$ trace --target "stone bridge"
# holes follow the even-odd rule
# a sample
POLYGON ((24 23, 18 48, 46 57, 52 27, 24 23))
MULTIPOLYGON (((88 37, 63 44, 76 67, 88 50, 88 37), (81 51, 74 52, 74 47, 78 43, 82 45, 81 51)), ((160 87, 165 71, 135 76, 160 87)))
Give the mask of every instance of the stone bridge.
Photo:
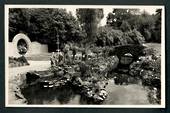
POLYGON ((143 49, 147 47, 146 46, 137 44, 128 44, 130 45, 125 45, 121 46, 123 45, 117 46, 116 46, 112 49, 114 50, 110 50, 109 55, 117 55, 118 57, 119 58, 120 58, 126 54, 129 53, 133 56, 134 60, 136 59, 143 54, 143 49))

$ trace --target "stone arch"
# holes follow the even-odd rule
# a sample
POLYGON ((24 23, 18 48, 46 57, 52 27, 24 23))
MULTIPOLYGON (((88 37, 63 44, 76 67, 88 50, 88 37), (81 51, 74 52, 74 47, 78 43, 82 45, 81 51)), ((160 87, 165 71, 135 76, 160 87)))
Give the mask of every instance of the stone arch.
POLYGON ((22 33, 20 33, 16 35, 15 36, 12 41, 12 43, 14 48, 12 48, 13 52, 14 52, 14 56, 20 56, 20 54, 18 52, 18 46, 17 48, 18 43, 20 40, 24 40, 27 46, 27 50, 26 54, 29 54, 31 49, 31 41, 28 36, 22 33))
POLYGON ((142 56, 142 52, 145 47, 146 46, 141 45, 137 45, 131 44, 130 45, 126 45, 116 46, 115 49, 114 54, 118 56, 119 58, 125 54, 129 53, 132 54, 132 57, 133 55, 136 60, 141 54, 142 56))
MULTIPOLYGON (((132 57, 133 58, 131 62, 132 62, 138 59, 139 57, 139 56, 143 55, 143 49, 147 47, 146 46, 137 44, 131 44, 127 45, 123 45, 115 46, 112 51, 111 49, 109 53, 110 56, 115 55, 119 58, 119 63, 118 67, 119 65, 122 69, 123 66, 122 65, 121 60, 122 56, 125 58, 124 56, 127 56, 125 55, 130 54, 131 58, 129 58, 128 57, 129 62, 132 57)), ((130 64, 122 64, 125 65, 126 65, 127 68, 131 63, 130 64)))

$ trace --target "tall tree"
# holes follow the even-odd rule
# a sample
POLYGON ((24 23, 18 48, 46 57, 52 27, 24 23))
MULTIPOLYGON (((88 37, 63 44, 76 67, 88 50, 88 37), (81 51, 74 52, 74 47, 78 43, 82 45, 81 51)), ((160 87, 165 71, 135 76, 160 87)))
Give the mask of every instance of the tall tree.
POLYGON ((77 17, 80 22, 81 27, 86 31, 87 35, 87 42, 90 42, 88 41, 93 42, 95 40, 94 37, 97 31, 97 28, 99 23, 104 16, 103 11, 103 9, 90 9, 78 8, 80 9, 76 9, 76 11, 77 17))

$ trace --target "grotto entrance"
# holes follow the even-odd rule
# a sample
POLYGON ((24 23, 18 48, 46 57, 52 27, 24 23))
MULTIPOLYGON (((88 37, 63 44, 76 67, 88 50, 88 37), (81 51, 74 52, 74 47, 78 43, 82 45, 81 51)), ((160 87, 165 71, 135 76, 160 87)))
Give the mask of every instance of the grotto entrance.
POLYGON ((27 50, 28 50, 28 46, 25 40, 24 39, 20 39, 17 44, 17 47, 19 54, 23 55, 26 54, 27 50))

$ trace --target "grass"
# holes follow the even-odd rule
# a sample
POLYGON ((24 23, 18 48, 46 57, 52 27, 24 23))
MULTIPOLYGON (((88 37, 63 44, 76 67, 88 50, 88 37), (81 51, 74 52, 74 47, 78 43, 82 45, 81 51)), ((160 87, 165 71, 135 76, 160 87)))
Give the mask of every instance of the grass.
POLYGON ((157 55, 161 55, 161 44, 159 43, 148 43, 144 44, 146 45, 150 48, 152 48, 156 50, 157 51, 157 55))

